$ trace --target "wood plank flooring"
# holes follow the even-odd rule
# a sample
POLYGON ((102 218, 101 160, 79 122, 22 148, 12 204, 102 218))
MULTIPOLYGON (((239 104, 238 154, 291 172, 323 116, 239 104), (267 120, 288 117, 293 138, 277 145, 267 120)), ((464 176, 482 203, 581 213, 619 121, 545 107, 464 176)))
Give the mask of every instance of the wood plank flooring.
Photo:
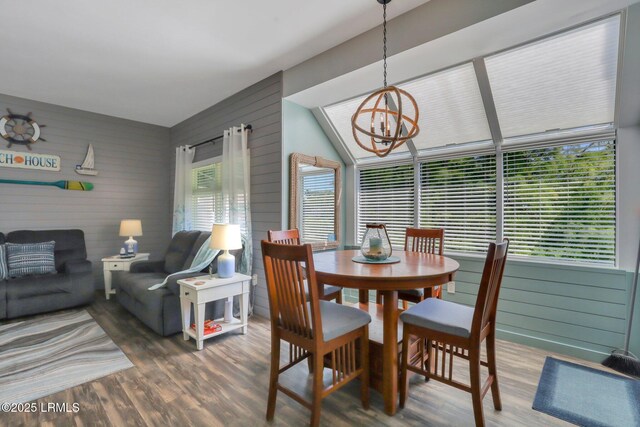
MULTIPOLYGON (((207 340, 203 351, 196 351, 194 341, 183 341, 182 333, 166 339, 156 335, 117 304, 115 300, 106 301, 98 294, 96 302, 87 309, 136 367, 36 400, 38 406, 53 403, 80 403, 79 413, 42 412, 14 414, 0 413, 0 426, 245 426, 250 425, 299 426, 308 424, 310 412, 280 392, 278 397, 275 419, 271 424, 265 421, 267 387, 270 352, 270 324, 265 318, 251 317, 248 336, 233 333, 207 340)), ((324 399, 320 424, 328 426, 461 426, 474 425, 470 395, 439 383, 415 377, 411 382, 407 406, 391 418, 384 413, 381 395, 372 390, 370 411, 363 410, 360 404, 358 381, 324 399)), ((562 421, 531 409, 539 377, 547 352, 503 341, 498 341, 498 365, 503 407, 501 412, 494 411, 490 394, 483 400, 487 425, 514 426, 570 425, 562 421)), ((464 363, 459 363, 455 369, 458 378, 467 379, 464 363)), ((553 355, 559 358, 597 367, 597 365, 563 356, 553 355)))

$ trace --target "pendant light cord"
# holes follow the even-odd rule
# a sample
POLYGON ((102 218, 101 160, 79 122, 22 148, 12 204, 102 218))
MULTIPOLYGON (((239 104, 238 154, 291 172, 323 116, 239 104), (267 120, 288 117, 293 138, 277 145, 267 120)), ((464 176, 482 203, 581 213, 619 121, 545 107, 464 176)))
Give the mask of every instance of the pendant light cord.
MULTIPOLYGON (((386 90, 387 86, 387 24, 386 13, 387 5, 386 1, 383 5, 383 86, 386 90)), ((386 92, 384 95, 385 110, 388 109, 388 95, 386 92)))
POLYGON ((383 5, 383 60, 384 82, 384 88, 388 87, 387 86, 387 29, 386 10, 387 6, 385 2, 383 5))

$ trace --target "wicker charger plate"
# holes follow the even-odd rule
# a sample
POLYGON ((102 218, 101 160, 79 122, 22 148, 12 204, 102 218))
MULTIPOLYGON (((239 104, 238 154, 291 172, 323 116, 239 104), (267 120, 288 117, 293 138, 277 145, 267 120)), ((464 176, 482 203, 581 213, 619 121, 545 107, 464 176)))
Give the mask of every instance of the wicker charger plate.
POLYGON ((360 263, 371 264, 392 264, 400 262, 400 258, 399 257, 391 256, 384 260, 372 260, 368 259, 361 255, 352 258, 352 261, 360 263))

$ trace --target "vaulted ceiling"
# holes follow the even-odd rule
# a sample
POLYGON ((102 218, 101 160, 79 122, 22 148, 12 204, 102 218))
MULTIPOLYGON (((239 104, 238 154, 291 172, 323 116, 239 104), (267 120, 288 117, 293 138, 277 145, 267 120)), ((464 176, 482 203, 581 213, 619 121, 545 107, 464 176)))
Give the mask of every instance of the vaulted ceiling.
MULTIPOLYGON (((0 93, 7 94, 170 127, 269 75, 297 64, 380 24, 381 8, 375 0, 325 0, 321 1, 279 0, 275 1, 251 0, 234 1, 206 0, 173 1, 167 0, 112 0, 99 2, 82 0, 29 0, 16 3, 4 1, 0 49, 0 93)), ((428 0, 399 0, 389 5, 389 19, 423 4, 428 0)))

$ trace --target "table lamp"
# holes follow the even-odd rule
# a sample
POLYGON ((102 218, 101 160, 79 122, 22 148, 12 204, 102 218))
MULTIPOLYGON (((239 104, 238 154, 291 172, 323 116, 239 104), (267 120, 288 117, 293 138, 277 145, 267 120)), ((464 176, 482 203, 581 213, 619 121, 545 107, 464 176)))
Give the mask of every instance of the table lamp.
POLYGON ((143 235, 141 223, 141 220, 135 219, 126 219, 121 221, 120 227, 119 236, 124 237, 129 237, 129 239, 125 241, 124 246, 127 254, 136 254, 138 250, 138 242, 132 238, 135 236, 141 236, 143 235))
POLYGON ((210 245, 211 249, 225 250, 217 259, 218 270, 218 277, 223 278, 228 278, 233 277, 235 270, 235 257, 228 250, 238 249, 242 249, 242 244, 240 230, 240 226, 236 224, 213 224, 210 245))

